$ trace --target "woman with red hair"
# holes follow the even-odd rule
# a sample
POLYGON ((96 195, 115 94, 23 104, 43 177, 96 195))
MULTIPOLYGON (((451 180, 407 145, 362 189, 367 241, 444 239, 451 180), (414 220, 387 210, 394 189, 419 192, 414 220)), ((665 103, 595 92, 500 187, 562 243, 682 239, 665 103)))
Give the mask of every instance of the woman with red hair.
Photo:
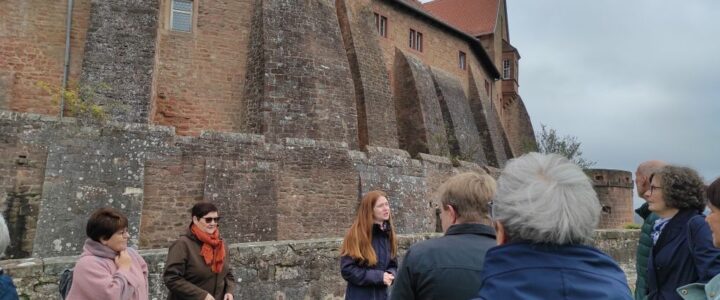
POLYGON ((357 212, 357 216, 345 237, 340 252, 341 256, 341 274, 348 283, 346 290, 346 299, 388 299, 388 287, 393 283, 397 269, 397 242, 392 222, 389 203, 385 193, 381 191, 371 191, 363 197, 357 212))

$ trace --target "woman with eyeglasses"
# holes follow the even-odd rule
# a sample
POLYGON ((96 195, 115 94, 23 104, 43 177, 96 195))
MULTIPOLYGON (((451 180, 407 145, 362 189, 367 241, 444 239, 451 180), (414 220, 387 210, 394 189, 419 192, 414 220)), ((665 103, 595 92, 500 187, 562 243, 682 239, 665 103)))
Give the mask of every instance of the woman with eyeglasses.
POLYGON ((169 290, 168 300, 193 299, 216 300, 233 300, 234 280, 229 264, 226 259, 226 246, 220 235, 218 228, 220 219, 217 207, 211 203, 201 202, 194 205, 191 210, 192 221, 187 230, 179 239, 170 246, 167 257, 166 266, 162 279, 169 290))
POLYGON ((647 284, 649 300, 669 299, 682 299, 676 290, 680 287, 692 283, 706 283, 714 276, 720 272, 720 251, 713 247, 712 233, 702 214, 705 206, 704 195, 704 183, 695 170, 685 167, 667 166, 650 176, 650 187, 645 194, 650 210, 659 216, 652 228, 651 236, 653 241, 653 245, 648 262, 647 284))
POLYGON ((397 270, 397 242, 392 222, 389 203, 384 192, 380 191, 371 191, 363 197, 357 212, 357 216, 345 237, 340 250, 341 260, 341 275, 348 282, 346 292, 345 299, 373 299, 382 300, 388 298, 388 287, 393 283, 397 270))
POLYGON ((128 220, 121 212, 112 208, 100 208, 91 215, 86 226, 86 233, 88 237, 83 245, 83 251, 74 268, 72 284, 66 299, 88 300, 103 299, 123 299, 144 300, 148 299, 148 268, 146 263, 136 250, 126 245, 130 236, 127 230, 128 220))

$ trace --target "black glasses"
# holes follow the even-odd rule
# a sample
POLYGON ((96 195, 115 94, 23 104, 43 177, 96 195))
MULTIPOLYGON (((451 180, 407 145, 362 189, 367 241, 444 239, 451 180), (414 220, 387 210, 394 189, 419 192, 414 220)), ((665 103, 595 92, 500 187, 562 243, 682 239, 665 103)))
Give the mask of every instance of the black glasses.
POLYGON ((219 217, 205 217, 203 218, 202 218, 205 222, 209 224, 210 223, 214 222, 218 224, 221 218, 219 217))
POLYGON ((663 188, 660 186, 658 186, 650 185, 650 194, 652 195, 654 191, 654 190, 663 188))

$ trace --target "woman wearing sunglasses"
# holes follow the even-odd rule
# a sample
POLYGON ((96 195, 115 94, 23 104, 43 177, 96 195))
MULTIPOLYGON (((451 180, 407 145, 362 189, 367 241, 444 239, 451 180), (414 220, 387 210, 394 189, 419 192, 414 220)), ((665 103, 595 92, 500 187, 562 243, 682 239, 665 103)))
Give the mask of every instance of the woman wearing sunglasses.
POLYGON ((233 300, 234 279, 229 265, 226 260, 226 247, 224 241, 220 238, 218 223, 220 219, 217 207, 211 203, 202 202, 194 205, 191 211, 192 221, 185 233, 169 248, 163 280, 169 290, 168 300, 182 299, 227 300, 233 300))

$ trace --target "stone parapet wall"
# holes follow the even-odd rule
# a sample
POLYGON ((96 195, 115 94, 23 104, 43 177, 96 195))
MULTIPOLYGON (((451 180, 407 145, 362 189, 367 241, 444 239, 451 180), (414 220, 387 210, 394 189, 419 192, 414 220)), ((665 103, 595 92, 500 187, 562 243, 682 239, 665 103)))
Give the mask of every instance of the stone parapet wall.
POLYGON ((612 257, 618 264, 625 273, 631 290, 635 290, 635 284, 637 276, 636 261, 636 253, 640 232, 639 230, 611 229, 600 229, 596 231, 595 246, 599 249, 612 257))
POLYGON ((129 229, 135 238, 129 243, 142 249, 167 247, 190 223, 189 208, 198 201, 209 201, 217 204, 227 221, 223 234, 230 243, 315 238, 344 235, 353 217, 361 195, 373 189, 385 190, 395 212, 396 229, 400 233, 430 232, 437 228, 437 206, 433 191, 448 177, 463 171, 489 172, 492 168, 467 162, 452 163, 447 157, 422 154, 414 160, 405 150, 368 146, 365 152, 350 149, 346 143, 297 138, 287 138, 274 142, 266 141, 264 135, 206 132, 197 137, 177 136, 171 127, 123 123, 88 125, 71 118, 62 119, 0 110, 0 192, 5 195, 7 207, 0 210, 9 221, 14 246, 8 254, 11 258, 60 256, 79 254, 83 242, 85 221, 92 211, 100 206, 112 206, 123 211, 129 217, 129 229))
MULTIPOLYGON (((340 277, 338 250, 342 241, 338 237, 312 240, 262 242, 234 244, 228 248, 229 262, 233 268, 233 272, 237 281, 236 299, 343 299, 346 282, 340 277)), ((57 299, 57 283, 59 274, 66 268, 71 268, 78 257, 72 256, 9 260, 0 262, 0 266, 13 278, 22 299, 41 299, 52 300, 57 299)), ((598 230, 595 244, 602 251, 612 256, 626 273, 632 288, 635 281, 635 252, 639 230, 598 230)), ((167 295, 162 279, 167 249, 140 250, 149 267, 150 299, 165 299, 167 295)), ((399 242, 402 256, 410 245, 422 240, 439 236, 437 233, 425 234, 401 235, 399 242)))

